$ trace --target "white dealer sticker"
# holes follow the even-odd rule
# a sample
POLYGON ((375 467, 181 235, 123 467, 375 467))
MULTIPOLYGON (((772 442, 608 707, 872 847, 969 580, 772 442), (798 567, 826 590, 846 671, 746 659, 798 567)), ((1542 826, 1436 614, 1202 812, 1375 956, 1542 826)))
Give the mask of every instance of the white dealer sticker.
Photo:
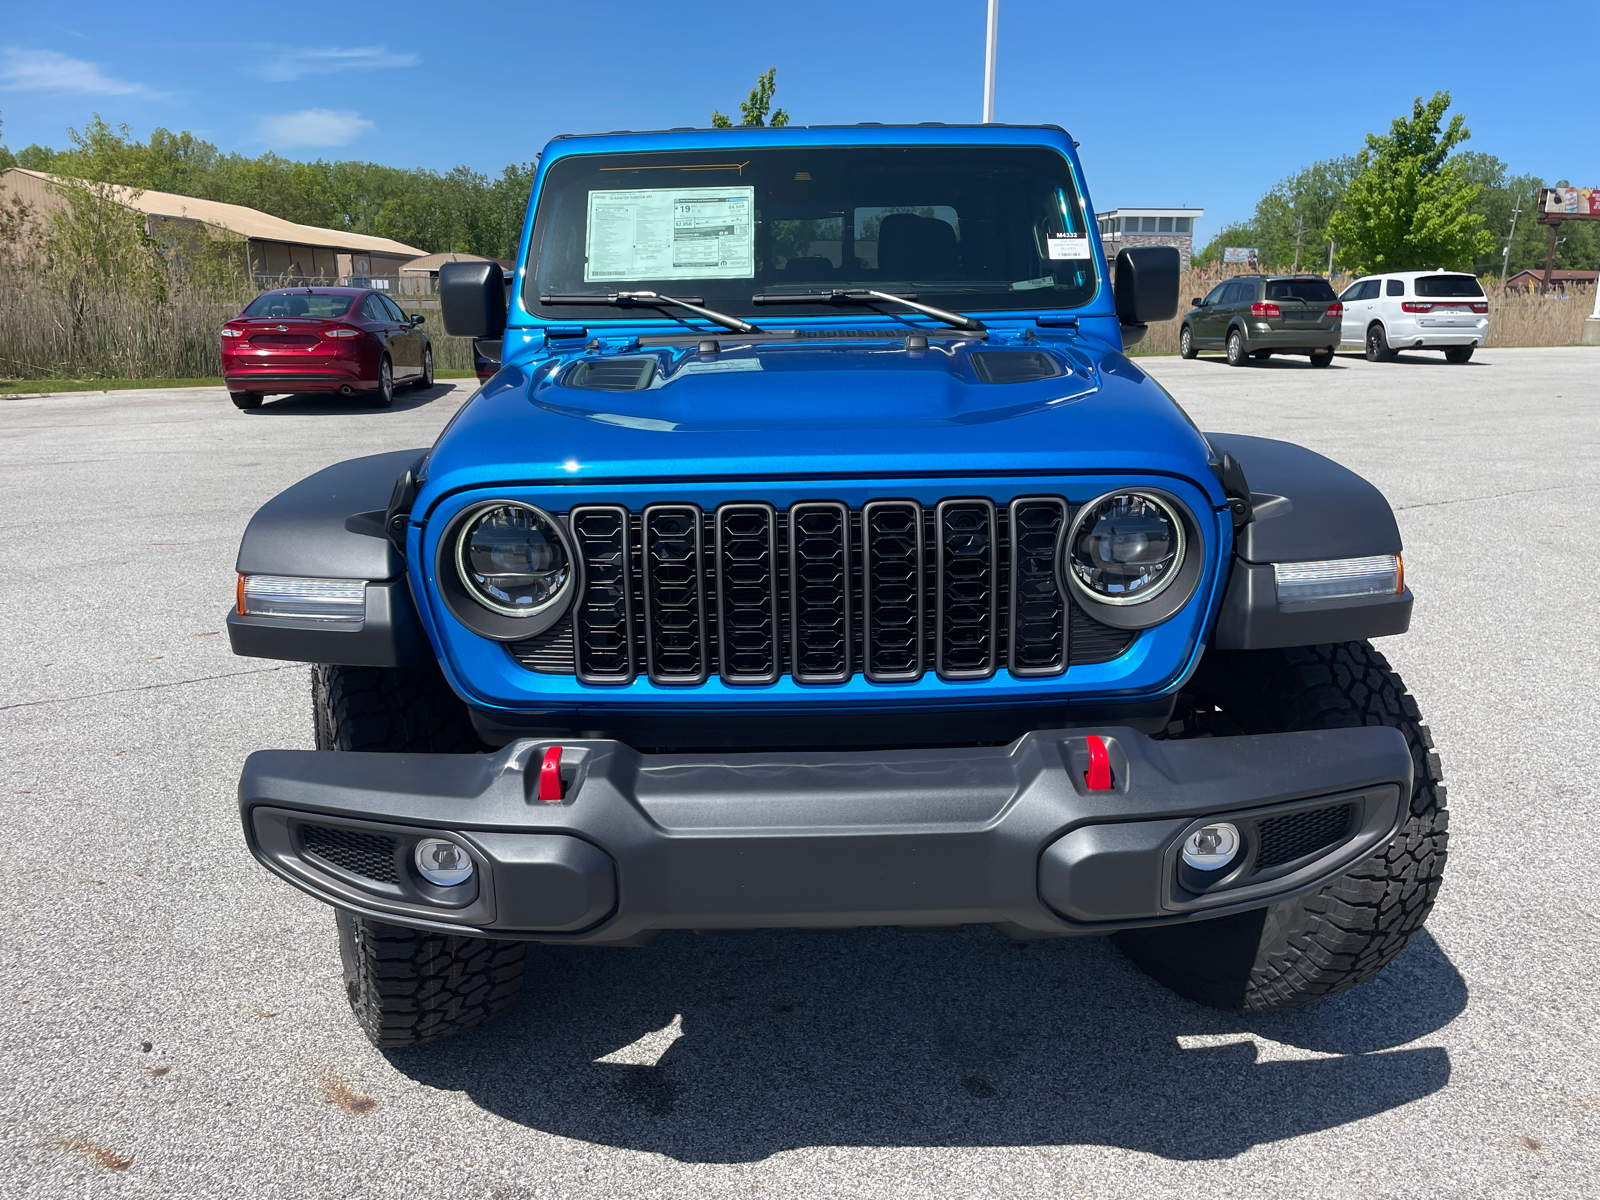
POLYGON ((1048 257, 1052 260, 1075 260, 1088 259, 1092 257, 1089 240, 1086 235, 1049 235, 1048 240, 1048 257))
POLYGON ((602 191, 589 192, 584 281, 588 282, 734 278, 754 278, 753 186, 602 191))

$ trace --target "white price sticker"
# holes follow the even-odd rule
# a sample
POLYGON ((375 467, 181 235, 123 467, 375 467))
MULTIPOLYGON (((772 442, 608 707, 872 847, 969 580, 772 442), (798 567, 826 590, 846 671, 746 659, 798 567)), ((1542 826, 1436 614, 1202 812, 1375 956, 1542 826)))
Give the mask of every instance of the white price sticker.
POLYGON ((1048 255, 1051 260, 1079 260, 1092 258, 1088 236, 1079 235, 1050 235, 1047 240, 1048 244, 1048 255))

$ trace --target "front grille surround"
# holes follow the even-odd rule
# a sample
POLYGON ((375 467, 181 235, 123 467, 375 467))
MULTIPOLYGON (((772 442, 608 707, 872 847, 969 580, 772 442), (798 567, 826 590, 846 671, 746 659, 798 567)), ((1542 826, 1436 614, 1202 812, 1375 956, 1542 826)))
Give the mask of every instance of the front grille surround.
POLYGON ((800 684, 837 684, 846 682, 854 673, 854 611, 851 560, 851 512, 846 504, 834 500, 795 503, 789 510, 789 562, 791 675, 800 684))
POLYGON ((641 524, 645 566, 642 582, 647 668, 649 678, 657 684, 691 686, 703 684, 708 677, 704 534, 701 508, 692 504, 662 503, 645 507, 641 524))
POLYGON ((715 552, 720 676, 726 684, 770 684, 780 678, 782 662, 777 514, 772 505, 764 503, 736 503, 720 505, 715 514, 715 552))
POLYGON ((936 507, 935 585, 936 672, 946 679, 986 679, 997 669, 999 568, 997 519, 994 502, 985 498, 943 499, 936 507))
POLYGON ((920 678, 925 673, 925 535, 922 504, 914 500, 873 500, 863 506, 862 570, 864 651, 863 672, 871 682, 909 682, 920 678))
POLYGON ((1066 500, 1052 495, 1015 498, 1007 507, 1011 547, 1009 566, 1009 623, 1008 670, 1017 677, 1044 677, 1062 674, 1067 670, 1075 605, 1064 592, 1057 578, 1061 538, 1065 536, 1070 516, 1066 500))

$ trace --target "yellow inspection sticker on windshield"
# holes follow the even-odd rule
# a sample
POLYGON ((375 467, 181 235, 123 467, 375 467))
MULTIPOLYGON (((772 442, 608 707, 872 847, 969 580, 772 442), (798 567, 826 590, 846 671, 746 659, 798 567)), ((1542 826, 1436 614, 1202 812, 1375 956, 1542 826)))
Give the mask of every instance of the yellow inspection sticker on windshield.
POLYGON ((584 281, 646 282, 655 280, 754 278, 753 186, 589 191, 584 281))

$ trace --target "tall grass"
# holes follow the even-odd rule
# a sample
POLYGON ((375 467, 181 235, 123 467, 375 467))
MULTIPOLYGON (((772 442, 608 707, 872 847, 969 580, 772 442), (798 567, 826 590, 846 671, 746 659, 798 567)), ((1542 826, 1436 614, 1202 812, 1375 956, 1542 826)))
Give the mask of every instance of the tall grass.
MULTIPOLYGON (((169 286, 165 300, 153 305, 96 294, 76 303, 46 287, 35 273, 28 271, 0 272, 0 379, 70 379, 213 378, 222 375, 219 329, 238 314, 254 293, 235 298, 192 286, 169 286)), ((438 371, 472 371, 471 340, 446 336, 438 308, 422 309, 402 303, 403 310, 424 312, 438 371)))
MULTIPOLYGON (((1502 288, 1495 279, 1483 282, 1489 305, 1489 333, 1485 343, 1486 347, 1526 347, 1574 345, 1580 343, 1584 320, 1594 311, 1595 288, 1575 288, 1567 292, 1552 291, 1549 295, 1518 288, 1502 288)), ((1245 272, 1239 268, 1213 268, 1190 271, 1181 276, 1179 317, 1167 322, 1153 323, 1142 341, 1128 351, 1131 357, 1178 354, 1178 337, 1182 314, 1190 308, 1190 299, 1203 296, 1224 277, 1245 272)), ((1336 292, 1341 292, 1354 278, 1336 276, 1330 281, 1336 292)))

